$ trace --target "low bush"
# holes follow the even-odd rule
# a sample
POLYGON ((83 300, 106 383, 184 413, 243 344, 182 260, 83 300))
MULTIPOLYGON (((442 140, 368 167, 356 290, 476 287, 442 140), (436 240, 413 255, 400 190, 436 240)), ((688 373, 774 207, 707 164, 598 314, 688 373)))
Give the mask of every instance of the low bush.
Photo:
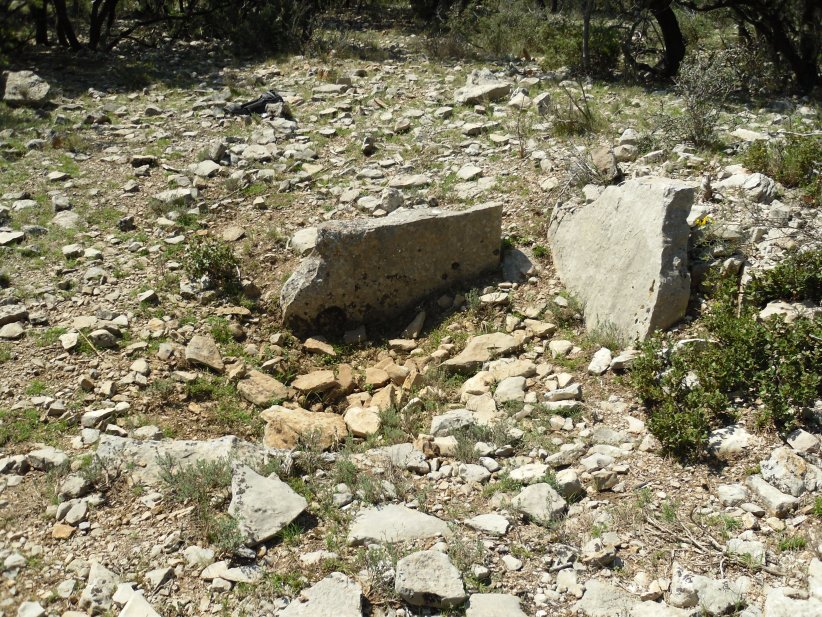
POLYGON ((802 300, 819 293, 817 260, 822 259, 822 250, 810 254, 792 256, 778 269, 763 273, 754 285, 754 293, 739 304, 735 281, 726 279, 713 281, 714 297, 703 321, 703 339, 676 347, 669 338, 657 335, 645 343, 631 374, 631 381, 649 411, 648 427, 668 452, 686 459, 698 458, 703 455, 709 432, 736 420, 744 413, 755 410, 759 426, 770 425, 785 433, 803 422, 804 413, 822 394, 822 318, 797 320, 789 325, 777 315, 761 322, 756 316, 763 303, 773 299, 802 300))
POLYGON ((672 143, 689 142, 699 147, 710 147, 717 143, 716 126, 719 122, 722 105, 734 91, 740 88, 739 77, 733 68, 742 61, 742 52, 737 49, 722 49, 711 53, 697 52, 688 55, 682 63, 675 81, 674 90, 682 102, 682 109, 677 113, 662 114, 658 118, 660 129, 672 143))
POLYGON ((215 238, 204 236, 198 236, 190 244, 185 256, 184 266, 187 273, 194 280, 202 281, 205 288, 214 288, 223 293, 229 295, 237 293, 240 289, 239 262, 228 244, 215 238))
POLYGON ((804 189, 805 199, 808 205, 817 206, 822 205, 822 153, 822 138, 815 136, 789 136, 784 143, 757 141, 751 144, 743 155, 743 163, 748 169, 769 175, 787 187, 804 189))

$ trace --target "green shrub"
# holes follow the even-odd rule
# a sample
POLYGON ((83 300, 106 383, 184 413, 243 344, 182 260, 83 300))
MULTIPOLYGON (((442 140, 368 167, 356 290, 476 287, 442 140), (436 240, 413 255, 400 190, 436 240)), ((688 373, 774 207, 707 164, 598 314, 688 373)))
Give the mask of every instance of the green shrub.
POLYGON ((722 106, 732 92, 739 88, 739 79, 734 70, 734 66, 742 61, 741 52, 735 49, 723 49, 711 53, 697 52, 688 55, 682 62, 675 83, 674 90, 681 99, 683 104, 682 113, 664 114, 658 118, 661 129, 670 141, 677 142, 688 141, 699 147, 714 146, 717 140, 715 127, 719 121, 722 106))
POLYGON ((789 325, 776 316, 763 322, 756 320, 757 307, 749 304, 738 306, 735 281, 724 280, 714 283, 715 295, 712 305, 703 320, 705 342, 687 344, 678 349, 664 349, 671 341, 661 336, 655 336, 644 344, 631 374, 631 381, 649 411, 648 427, 667 451, 685 459, 699 458, 703 453, 709 432, 733 421, 746 410, 756 409, 758 424, 770 424, 781 431, 788 431, 801 423, 804 408, 811 406, 822 394, 822 320, 800 319, 789 325))
POLYGON ((190 244, 185 256, 184 266, 187 273, 191 278, 196 280, 207 279, 208 286, 214 287, 222 293, 229 295, 237 293, 240 289, 239 262, 228 244, 220 240, 206 236, 197 236, 190 244))
POLYGON ((751 144, 744 153, 742 161, 748 169, 769 175, 787 187, 804 189, 808 205, 822 205, 822 138, 815 136, 789 136, 784 143, 757 141, 751 144))
POLYGON ((776 300, 783 300, 792 302, 811 300, 818 303, 822 300, 822 250, 808 251, 793 253, 774 268, 763 273, 755 273, 746 290, 746 296, 753 305, 763 307, 769 302, 776 300))

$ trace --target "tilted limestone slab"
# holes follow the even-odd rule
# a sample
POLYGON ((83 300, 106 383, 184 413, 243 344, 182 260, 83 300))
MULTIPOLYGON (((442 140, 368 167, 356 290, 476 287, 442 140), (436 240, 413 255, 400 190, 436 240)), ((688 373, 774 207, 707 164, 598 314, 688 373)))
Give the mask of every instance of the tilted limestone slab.
POLYGON ((687 265, 689 227, 686 220, 694 199, 694 187, 678 180, 648 177, 631 180, 620 186, 608 186, 597 200, 574 210, 557 208, 551 218, 550 239, 555 266, 564 284, 583 304, 587 330, 610 326, 624 340, 645 339, 654 330, 670 327, 685 315, 690 293, 690 276, 687 265))
POLYGON ((421 209, 401 211, 384 218, 329 222, 319 226, 315 249, 298 267, 282 288, 280 299, 285 322, 295 328, 312 326, 329 328, 350 323, 390 319, 410 307, 423 297, 496 269, 499 265, 502 205, 488 204, 461 211, 446 211, 438 209, 421 209))
POLYGON ((216 439, 200 441, 184 440, 141 441, 133 439, 101 434, 96 454, 106 469, 118 467, 129 473, 134 480, 149 485, 157 485, 161 483, 164 466, 170 463, 175 468, 183 468, 203 462, 213 463, 227 461, 244 462, 250 464, 262 463, 264 456, 264 448, 241 440, 235 436, 227 436, 216 439))

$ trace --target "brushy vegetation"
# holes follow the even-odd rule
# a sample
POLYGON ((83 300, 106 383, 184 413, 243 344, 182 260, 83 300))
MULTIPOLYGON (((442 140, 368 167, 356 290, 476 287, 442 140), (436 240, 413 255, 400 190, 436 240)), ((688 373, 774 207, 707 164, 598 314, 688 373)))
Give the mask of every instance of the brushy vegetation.
POLYGON ((819 266, 822 250, 790 256, 776 269, 763 273, 751 286, 751 292, 740 304, 735 281, 727 279, 715 281, 712 305, 703 318, 704 338, 672 349, 670 340, 658 335, 646 343, 631 375, 632 383, 648 409, 649 417, 648 427, 667 451, 683 458, 699 458, 703 453, 710 430, 726 425, 753 411, 760 426, 771 425, 781 431, 787 431, 803 423, 805 411, 822 395, 822 376, 818 369, 822 362, 822 318, 799 319, 789 325, 777 315, 761 322, 756 316, 766 302, 776 299, 801 300, 819 298, 819 266))
POLYGON ((226 295, 234 295, 240 291, 239 261, 228 244, 218 239, 206 236, 201 236, 192 240, 185 255, 184 267, 188 275, 195 280, 202 281, 205 288, 213 288, 226 295))
POLYGON ((552 15, 536 7, 531 0, 494 0, 490 2, 472 3, 462 10, 451 10, 446 24, 450 34, 465 42, 467 47, 479 55, 488 57, 523 56, 541 57, 544 68, 551 69, 566 68, 576 74, 584 73, 604 77, 609 76, 618 66, 622 51, 619 31, 600 21, 592 22, 590 34, 590 57, 587 68, 583 61, 583 34, 578 22, 565 16, 552 15))
POLYGON ((169 488, 171 497, 176 502, 194 507, 193 514, 195 523, 206 539, 218 549, 226 553, 232 553, 243 544, 242 535, 235 520, 226 514, 224 510, 230 496, 231 468, 227 461, 200 461, 188 466, 176 466, 171 458, 160 460, 161 470, 161 478, 169 488))
POLYGON ((681 98, 683 105, 682 113, 659 115, 660 129, 670 143, 690 142, 699 147, 711 147, 717 142, 716 127, 720 119, 722 107, 732 92, 738 89, 740 85, 739 75, 733 70, 741 61, 741 52, 737 49, 723 49, 712 52, 696 52, 688 55, 683 62, 675 82, 674 90, 681 98))
POLYGON ((757 141, 751 144, 743 156, 743 164, 749 169, 772 177, 787 187, 799 188, 804 191, 806 204, 810 206, 822 206, 822 136, 788 136, 784 142, 773 142, 757 141))

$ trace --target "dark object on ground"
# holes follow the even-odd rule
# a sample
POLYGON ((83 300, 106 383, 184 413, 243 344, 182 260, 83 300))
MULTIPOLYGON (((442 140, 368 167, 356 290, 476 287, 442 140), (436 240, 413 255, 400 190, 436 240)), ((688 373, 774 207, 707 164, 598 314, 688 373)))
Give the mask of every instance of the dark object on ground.
POLYGON ((270 90, 265 92, 257 98, 251 101, 241 104, 229 104, 226 108, 227 112, 234 115, 240 115, 261 114, 266 111, 266 106, 272 104, 284 103, 284 99, 280 95, 270 90))

